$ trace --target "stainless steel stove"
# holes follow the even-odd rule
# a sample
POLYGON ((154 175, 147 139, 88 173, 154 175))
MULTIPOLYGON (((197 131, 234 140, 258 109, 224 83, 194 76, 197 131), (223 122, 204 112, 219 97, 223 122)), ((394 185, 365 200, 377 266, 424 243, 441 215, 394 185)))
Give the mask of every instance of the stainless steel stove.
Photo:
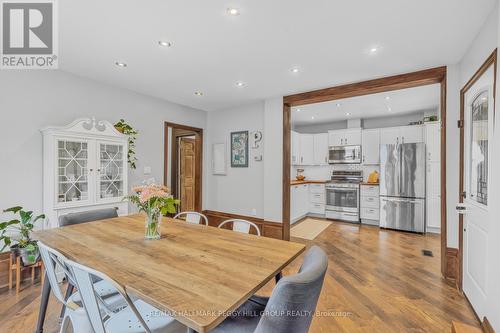
POLYGON ((359 209, 360 195, 360 184, 363 179, 363 171, 332 171, 331 181, 326 184, 326 217, 330 219, 340 220, 357 223, 360 223, 359 209))

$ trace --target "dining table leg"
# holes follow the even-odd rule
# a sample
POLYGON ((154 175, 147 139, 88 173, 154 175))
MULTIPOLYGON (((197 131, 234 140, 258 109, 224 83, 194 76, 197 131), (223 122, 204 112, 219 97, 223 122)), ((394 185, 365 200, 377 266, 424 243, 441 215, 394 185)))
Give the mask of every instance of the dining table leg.
POLYGON ((275 278, 276 283, 280 282, 279 281, 282 277, 283 275, 281 270, 275 277, 275 278))
POLYGON ((39 311, 37 323, 35 333, 42 333, 48 304, 49 299, 51 290, 49 279, 45 278, 43 284, 42 289, 40 306, 39 311))

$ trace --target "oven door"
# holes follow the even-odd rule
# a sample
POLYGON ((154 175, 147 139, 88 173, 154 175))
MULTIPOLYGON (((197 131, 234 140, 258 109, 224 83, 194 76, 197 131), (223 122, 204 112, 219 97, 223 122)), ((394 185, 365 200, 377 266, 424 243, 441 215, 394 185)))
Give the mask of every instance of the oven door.
POLYGON ((332 187, 326 187, 326 209, 344 212, 349 212, 358 213, 359 209, 359 187, 332 187))
POLYGON ((329 152, 329 164, 354 164, 361 163, 361 146, 333 146, 335 147, 330 147, 329 152))

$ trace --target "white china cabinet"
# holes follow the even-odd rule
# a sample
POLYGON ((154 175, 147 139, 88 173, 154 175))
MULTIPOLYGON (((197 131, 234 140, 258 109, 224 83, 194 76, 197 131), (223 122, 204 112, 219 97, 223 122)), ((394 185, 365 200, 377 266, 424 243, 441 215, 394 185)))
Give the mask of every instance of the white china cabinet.
POLYGON ((43 200, 44 212, 48 218, 48 227, 57 227, 59 216, 69 213, 103 208, 116 207, 120 216, 128 213, 128 203, 123 200, 128 188, 127 180, 128 170, 127 154, 128 150, 127 136, 117 131, 112 124, 107 121, 97 121, 93 119, 78 119, 66 126, 58 127, 48 127, 42 130, 43 140, 43 200))

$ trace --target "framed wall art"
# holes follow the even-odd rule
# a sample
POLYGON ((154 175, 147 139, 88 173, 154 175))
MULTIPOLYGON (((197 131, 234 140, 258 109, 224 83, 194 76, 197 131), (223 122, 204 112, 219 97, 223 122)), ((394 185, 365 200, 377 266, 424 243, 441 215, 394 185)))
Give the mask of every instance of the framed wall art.
POLYGON ((231 167, 248 167, 249 153, 248 145, 249 139, 249 131, 239 131, 237 132, 231 132, 230 137, 231 135, 231 167))

